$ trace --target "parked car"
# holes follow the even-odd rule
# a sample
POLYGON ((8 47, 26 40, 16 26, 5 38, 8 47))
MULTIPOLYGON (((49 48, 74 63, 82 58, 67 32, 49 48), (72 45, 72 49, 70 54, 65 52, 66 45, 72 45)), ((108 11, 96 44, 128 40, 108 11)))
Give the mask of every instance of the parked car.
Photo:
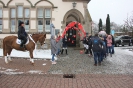
POLYGON ((129 46, 133 45, 133 38, 127 35, 121 35, 123 36, 119 36, 115 37, 115 46, 118 47, 120 45, 124 46, 125 45, 129 45, 129 46))

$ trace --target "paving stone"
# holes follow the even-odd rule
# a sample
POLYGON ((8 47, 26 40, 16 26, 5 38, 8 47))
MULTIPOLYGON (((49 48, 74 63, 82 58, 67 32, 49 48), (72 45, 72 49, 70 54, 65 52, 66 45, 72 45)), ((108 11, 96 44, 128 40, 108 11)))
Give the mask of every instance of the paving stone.
POLYGON ((80 50, 75 50, 72 48, 68 48, 68 54, 70 55, 65 55, 65 51, 64 54, 60 56, 61 57, 57 60, 57 64, 55 65, 51 65, 53 66, 49 69, 48 73, 52 74, 54 73, 58 74, 57 73, 61 74, 59 73, 66 74, 64 73, 75 74, 133 74, 133 56, 129 55, 126 55, 126 51, 125 53, 121 53, 122 51, 122 49, 120 48, 115 48, 115 52, 117 52, 111 57, 109 56, 103 61, 101 66, 94 66, 94 61, 93 57, 90 57, 86 54, 80 54, 80 50))

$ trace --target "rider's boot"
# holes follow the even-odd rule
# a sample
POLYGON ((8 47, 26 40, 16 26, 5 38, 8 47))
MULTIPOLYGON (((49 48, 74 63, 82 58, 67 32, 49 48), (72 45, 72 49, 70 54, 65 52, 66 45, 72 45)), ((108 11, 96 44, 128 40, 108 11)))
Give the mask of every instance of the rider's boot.
POLYGON ((24 46, 24 41, 21 41, 20 48, 23 48, 24 46))

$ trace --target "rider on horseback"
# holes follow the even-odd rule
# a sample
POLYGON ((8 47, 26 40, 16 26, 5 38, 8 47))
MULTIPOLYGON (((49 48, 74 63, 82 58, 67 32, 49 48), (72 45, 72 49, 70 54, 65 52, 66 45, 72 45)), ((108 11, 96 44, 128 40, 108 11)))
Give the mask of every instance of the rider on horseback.
POLYGON ((25 30, 24 26, 24 22, 22 22, 20 21, 18 29, 18 39, 21 39, 21 42, 20 47, 23 48, 25 43, 27 42, 27 37, 28 35, 25 30))

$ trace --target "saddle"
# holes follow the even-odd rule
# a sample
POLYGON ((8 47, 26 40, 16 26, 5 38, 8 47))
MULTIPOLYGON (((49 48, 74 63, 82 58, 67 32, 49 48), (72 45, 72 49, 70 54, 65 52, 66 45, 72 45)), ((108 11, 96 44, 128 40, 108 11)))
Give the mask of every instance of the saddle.
MULTIPOLYGON (((20 41, 22 40, 17 38, 16 43, 20 45, 22 41, 20 41)), ((27 40, 25 44, 23 45, 27 45, 29 42, 29 38, 27 38, 27 40)))

